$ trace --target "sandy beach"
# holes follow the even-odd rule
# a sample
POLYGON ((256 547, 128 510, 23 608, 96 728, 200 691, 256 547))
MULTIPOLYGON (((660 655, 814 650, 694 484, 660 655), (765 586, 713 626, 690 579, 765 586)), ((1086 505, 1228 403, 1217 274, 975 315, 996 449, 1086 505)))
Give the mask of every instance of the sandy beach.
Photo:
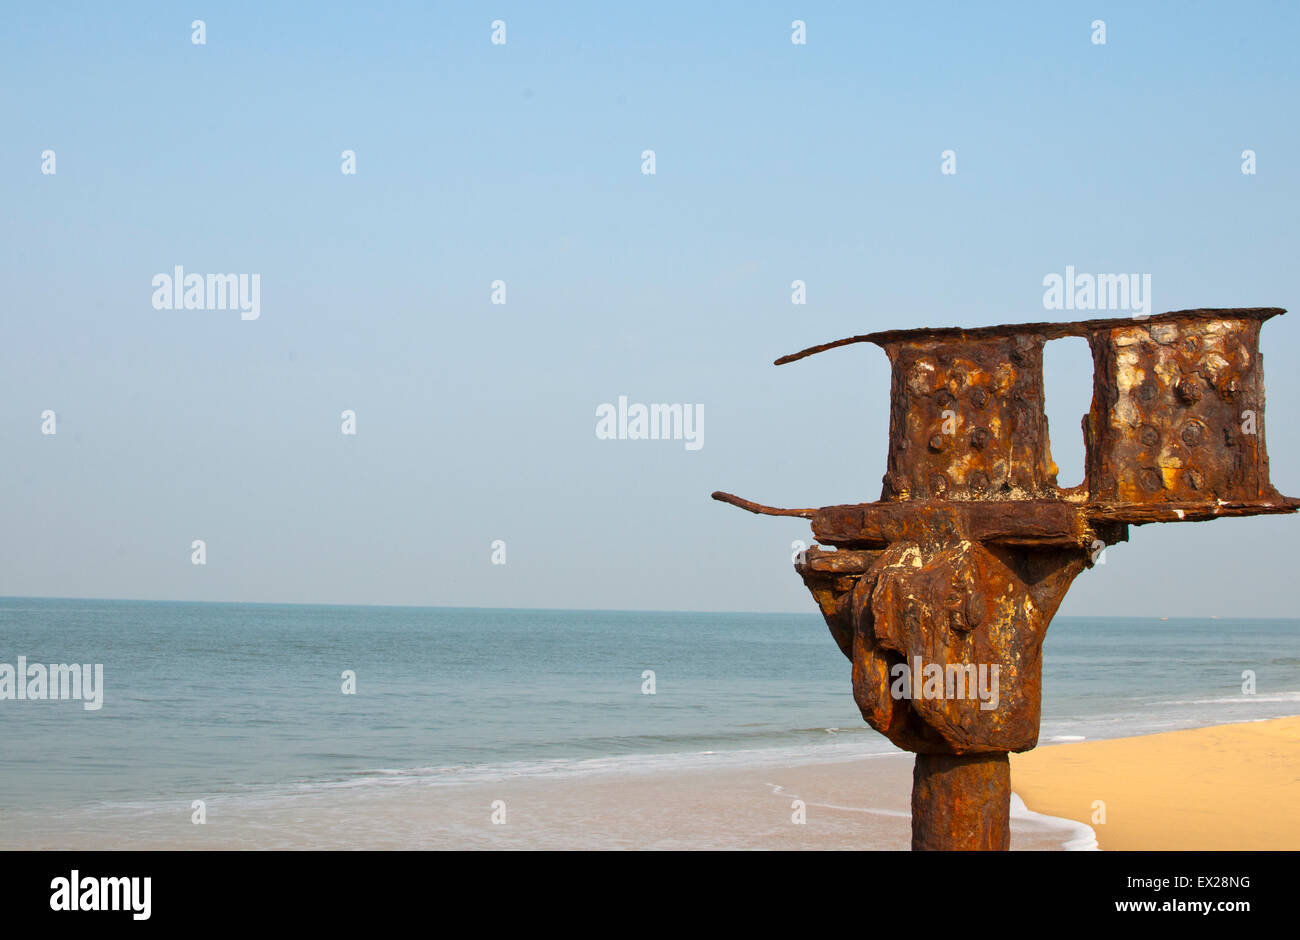
POLYGON ((1103 850, 1296 850, 1300 842, 1300 716, 1133 737, 1052 745, 1011 757, 1013 789, 1033 811, 1092 823, 1095 800, 1104 802, 1105 820, 1092 826, 1103 850))

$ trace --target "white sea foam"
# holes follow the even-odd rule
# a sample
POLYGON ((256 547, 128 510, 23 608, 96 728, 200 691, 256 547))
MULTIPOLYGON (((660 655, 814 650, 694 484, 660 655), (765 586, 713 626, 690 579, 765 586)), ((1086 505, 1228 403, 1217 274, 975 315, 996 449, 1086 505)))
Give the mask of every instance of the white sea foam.
POLYGON ((1145 703, 1151 708, 1174 705, 1240 704, 1245 705, 1264 703, 1272 704, 1300 702, 1300 691, 1290 691, 1268 695, 1241 695, 1237 696, 1186 700, 1169 700, 1145 703))
MULTIPOLYGON (((823 808, 840 811, 864 813, 899 818, 910 818, 910 812, 873 807, 849 806, 838 804, 805 801, 805 806, 823 808)), ((797 794, 788 792, 781 784, 765 783, 775 795, 788 798, 801 799, 797 794)))
POLYGON ((1069 819, 1038 813, 1028 809, 1021 797, 1013 792, 1011 796, 1010 818, 1032 823, 1048 828, 1060 830, 1065 837, 1062 846, 1066 851, 1098 851, 1099 847, 1095 831, 1088 825, 1069 819))
MULTIPOLYGON (((795 766, 824 763, 842 763, 871 758, 895 756, 905 754, 883 738, 772 748, 633 755, 576 759, 556 758, 468 766, 446 765, 405 769, 377 768, 347 778, 241 788, 222 797, 246 805, 263 805, 324 792, 417 786, 462 786, 526 778, 545 780, 651 774, 773 766, 795 766)), ((97 804, 97 812, 150 812, 173 808, 173 804, 154 801, 108 801, 97 804)))

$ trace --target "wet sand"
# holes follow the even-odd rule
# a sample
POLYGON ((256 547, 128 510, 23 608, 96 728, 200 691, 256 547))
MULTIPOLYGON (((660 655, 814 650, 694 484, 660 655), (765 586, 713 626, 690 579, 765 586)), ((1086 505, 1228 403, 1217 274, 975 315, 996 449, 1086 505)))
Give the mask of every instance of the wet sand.
MULTIPOLYGON (((911 755, 891 754, 836 762, 563 777, 505 779, 495 783, 377 787, 320 792, 257 802, 211 800, 205 825, 192 825, 190 804, 179 801, 174 808, 86 813, 34 825, 30 820, 5 820, 5 848, 241 849, 245 848, 330 849, 612 849, 907 850, 910 846, 911 755), (504 802, 505 823, 493 823, 494 801, 504 802)), ((1017 818, 1012 821, 1012 849, 1059 849, 1073 834, 1057 823, 1017 818)))

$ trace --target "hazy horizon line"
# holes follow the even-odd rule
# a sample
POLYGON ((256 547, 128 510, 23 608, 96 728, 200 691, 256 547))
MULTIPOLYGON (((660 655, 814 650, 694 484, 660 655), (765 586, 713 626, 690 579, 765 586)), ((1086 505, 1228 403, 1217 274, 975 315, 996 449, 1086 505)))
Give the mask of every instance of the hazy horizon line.
MULTIPOLYGON (((78 597, 45 595, 0 595, 0 602, 16 600, 49 601, 80 601, 116 603, 295 607, 333 607, 371 609, 516 611, 608 613, 718 614, 756 616, 797 616, 820 617, 819 611, 766 611, 577 607, 524 607, 466 605, 329 603, 323 602, 237 601, 187 600, 148 598, 78 597)), ((1231 617, 1170 614, 1165 616, 1100 614, 1096 615, 1060 614, 1052 619, 1145 620, 1160 622, 1175 620, 1240 620, 1300 622, 1300 618, 1236 615, 1231 617)))

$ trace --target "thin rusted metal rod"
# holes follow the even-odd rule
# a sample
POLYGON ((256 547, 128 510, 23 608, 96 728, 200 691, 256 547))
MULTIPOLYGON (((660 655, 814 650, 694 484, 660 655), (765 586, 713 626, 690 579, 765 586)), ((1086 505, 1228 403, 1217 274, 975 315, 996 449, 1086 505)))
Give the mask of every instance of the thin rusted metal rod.
POLYGON ((782 509, 762 505, 722 491, 716 491, 710 495, 715 500, 733 505, 756 514, 775 516, 790 516, 811 519, 818 510, 809 508, 801 509, 782 509))

